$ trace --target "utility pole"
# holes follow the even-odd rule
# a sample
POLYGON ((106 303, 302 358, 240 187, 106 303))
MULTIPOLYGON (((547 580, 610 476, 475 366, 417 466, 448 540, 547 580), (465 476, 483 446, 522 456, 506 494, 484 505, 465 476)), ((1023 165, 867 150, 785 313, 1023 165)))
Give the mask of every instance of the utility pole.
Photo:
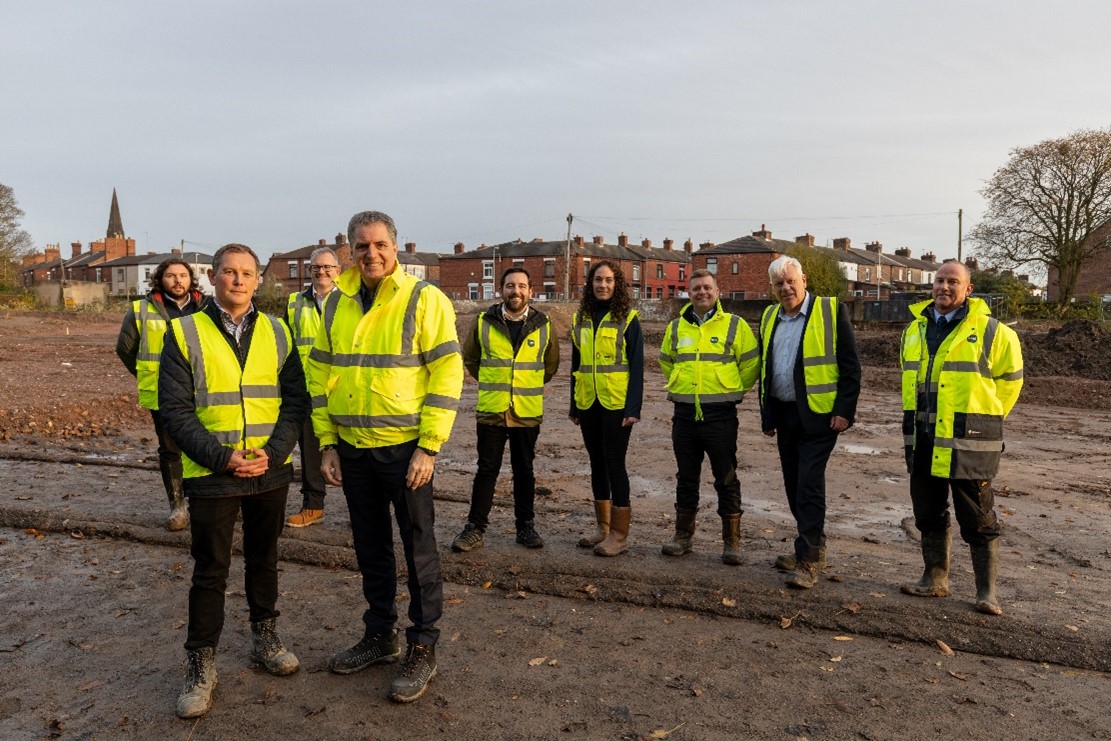
POLYGON ((573 214, 569 213, 567 217, 567 225, 568 223, 565 252, 565 284, 564 289, 565 300, 571 302, 570 287, 571 244, 571 234, 573 219, 573 214))
POLYGON ((962 254, 963 228, 963 209, 958 209, 958 232, 957 255, 957 261, 963 263, 962 254))

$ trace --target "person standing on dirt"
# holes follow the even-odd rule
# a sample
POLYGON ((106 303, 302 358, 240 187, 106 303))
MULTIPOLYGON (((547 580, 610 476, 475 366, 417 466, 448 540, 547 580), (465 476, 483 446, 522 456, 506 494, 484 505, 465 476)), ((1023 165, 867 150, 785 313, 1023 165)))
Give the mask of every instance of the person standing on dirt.
POLYGON ((947 597, 951 546, 951 529, 948 499, 950 491, 962 538, 970 547, 976 590, 975 610, 994 616, 1003 612, 995 595, 1001 524, 995 512, 992 485, 1004 447, 1003 422, 1017 402, 1023 383, 1023 362, 1018 334, 992 317, 986 301, 969 296, 973 289, 968 268, 957 261, 947 261, 936 271, 931 300, 909 306, 915 319, 904 331, 901 341, 903 428, 911 497, 925 568, 920 581, 900 587, 905 594, 929 597, 947 597))
POLYGON ((392 507, 404 549, 408 578, 410 627, 406 630, 407 652, 388 693, 392 701, 406 703, 419 700, 436 674, 437 623, 443 610, 443 580, 434 529, 433 478, 436 455, 449 438, 462 389, 463 371, 453 305, 439 289, 406 273, 398 264, 397 228, 385 213, 367 210, 352 217, 347 230, 356 264, 337 278, 337 286, 324 303, 322 329, 309 356, 308 371, 315 431, 322 444, 322 472, 328 484, 342 486, 348 505, 356 554, 368 606, 363 615, 364 635, 355 645, 332 656, 328 669, 337 674, 352 674, 372 665, 395 662, 400 654, 396 628, 397 571, 390 511, 392 507))
POLYGON ((826 466, 840 433, 852 426, 860 390, 861 371, 851 322, 846 307, 835 298, 813 296, 807 289, 807 278, 798 259, 783 255, 771 263, 768 270, 772 293, 779 303, 765 308, 759 331, 761 355, 760 390, 761 422, 764 435, 776 437, 788 505, 798 527, 793 554, 777 557, 775 567, 790 573, 786 580, 788 586, 807 590, 817 585, 819 571, 825 564, 826 466))
POLYGON ((303 371, 288 328, 279 320, 259 312, 252 301, 261 275, 257 255, 244 244, 228 244, 217 250, 209 276, 214 288, 214 299, 202 311, 171 321, 163 348, 159 381, 159 403, 166 429, 183 452, 184 491, 189 500, 194 567, 189 597, 189 619, 185 646, 188 664, 186 681, 177 703, 178 717, 198 717, 209 710, 217 680, 215 653, 224 622, 224 604, 235 520, 242 515, 244 574, 252 637, 251 660, 275 675, 289 675, 300 667, 297 657, 286 650, 276 631, 278 586, 277 541, 283 526, 287 494, 292 477, 291 454, 310 404, 303 371))
POLYGON ((149 279, 150 290, 146 296, 132 302, 124 318, 117 341, 116 352, 127 369, 137 380, 140 406, 150 411, 158 443, 159 468, 170 508, 170 514, 166 524, 168 531, 178 531, 189 527, 189 516, 183 489, 181 452, 163 425, 158 402, 158 376, 160 359, 167 323, 174 318, 189 315, 201 309, 207 299, 196 287, 196 279, 192 266, 181 258, 171 257, 161 262, 149 279))
POLYGON ((692 551, 703 457, 709 458, 718 500, 718 513, 721 519, 723 546, 721 561, 728 565, 741 565, 740 539, 741 491, 737 475, 738 403, 757 380, 759 352, 752 330, 741 317, 725 312, 720 303, 716 278, 708 269, 692 271, 689 289, 691 300, 665 330, 659 358, 670 400, 674 403, 672 442, 678 469, 676 491, 676 524, 673 539, 662 546, 662 554, 670 556, 681 556, 692 551))
POLYGON ((637 312, 631 306, 631 296, 621 268, 615 261, 602 260, 593 264, 588 272, 579 309, 573 319, 569 418, 579 427, 589 456, 596 525, 595 533, 583 535, 578 542, 579 547, 592 547, 596 555, 609 557, 626 552, 631 517, 630 486, 625 460, 632 428, 640 419, 643 391, 643 336, 637 312))
POLYGON ((479 383, 476 412, 478 464, 472 488, 470 511, 464 528, 451 544, 454 551, 467 552, 482 546, 506 443, 509 443, 512 467, 516 542, 528 548, 542 548, 543 542, 534 525, 535 481, 533 463, 542 420, 544 387, 557 372, 559 364, 559 344, 548 316, 529 305, 532 294, 529 272, 521 267, 511 267, 503 273, 501 283, 502 302, 479 314, 463 344, 463 366, 479 383))
MULTIPOLYGON (((285 318, 304 366, 321 326, 323 301, 335 286, 335 279, 339 272, 339 262, 335 251, 329 247, 320 247, 312 252, 310 259, 311 284, 304 290, 290 294, 285 318)), ((321 471, 320 443, 313 430, 311 417, 307 417, 299 439, 301 456, 302 505, 300 511, 286 518, 287 526, 295 528, 308 527, 323 520, 326 486, 321 471)))

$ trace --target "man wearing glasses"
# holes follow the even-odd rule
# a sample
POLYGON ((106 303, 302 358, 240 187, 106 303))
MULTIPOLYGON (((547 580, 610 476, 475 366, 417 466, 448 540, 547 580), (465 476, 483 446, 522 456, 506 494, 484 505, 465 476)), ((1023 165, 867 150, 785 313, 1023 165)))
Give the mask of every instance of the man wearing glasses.
MULTIPOLYGON (((312 252, 310 260, 311 284, 303 291, 293 293, 289 297, 286 318, 303 364, 306 360, 321 326, 321 308, 326 297, 335 287, 335 279, 340 268, 336 253, 330 247, 321 247, 312 252)), ((323 520, 326 488, 321 471, 320 441, 314 434, 311 417, 306 419, 298 441, 301 453, 302 506, 299 512, 288 517, 286 522, 289 527, 298 528, 307 527, 323 520)))

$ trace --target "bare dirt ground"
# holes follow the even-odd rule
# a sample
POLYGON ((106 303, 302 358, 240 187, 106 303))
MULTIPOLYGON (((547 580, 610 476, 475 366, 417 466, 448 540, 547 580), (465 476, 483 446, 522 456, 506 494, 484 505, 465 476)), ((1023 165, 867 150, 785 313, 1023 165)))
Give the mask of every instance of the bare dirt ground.
POLYGON ((119 316, 0 313, 0 733, 2 738, 271 738, 291 734, 311 738, 669 738, 674 739, 1111 738, 1107 697, 1111 675, 1111 390, 1104 330, 1069 326, 1027 334, 1027 390, 1009 421, 997 505, 1006 523, 999 587, 1004 616, 990 619, 971 610, 972 578, 967 549, 955 543, 951 598, 929 601, 902 596, 897 587, 921 572, 901 451, 897 373, 880 364, 896 338, 890 331, 862 332, 865 384, 857 426, 842 435, 829 469, 829 571, 820 587, 804 594, 787 590, 771 564, 794 537, 772 441, 760 435, 753 398, 742 404, 743 566, 721 565, 718 521, 707 466, 695 553, 677 560, 658 553, 672 529, 674 462, 670 448, 670 415, 651 342, 646 404, 629 453, 634 511, 630 553, 603 560, 573 545, 592 520, 586 458, 578 431, 565 419, 566 369, 553 381, 538 451, 538 526, 548 545, 532 552, 513 544, 508 455, 485 548, 462 556, 446 548, 464 522, 473 470, 475 384, 468 381, 455 430, 437 465, 437 522, 447 584, 438 678, 416 706, 395 706, 383 697, 393 668, 381 667, 347 678, 327 673, 328 655, 359 638, 362 600, 342 494, 330 492, 324 525, 284 534, 279 628, 304 666, 293 678, 275 678, 252 668, 240 566, 233 565, 215 708, 198 722, 179 721, 172 712, 181 677, 189 574, 188 534, 163 531, 165 512, 147 414, 135 407, 133 382, 113 355, 119 316), (1071 366, 1038 359, 1050 342, 1076 346, 1071 366))

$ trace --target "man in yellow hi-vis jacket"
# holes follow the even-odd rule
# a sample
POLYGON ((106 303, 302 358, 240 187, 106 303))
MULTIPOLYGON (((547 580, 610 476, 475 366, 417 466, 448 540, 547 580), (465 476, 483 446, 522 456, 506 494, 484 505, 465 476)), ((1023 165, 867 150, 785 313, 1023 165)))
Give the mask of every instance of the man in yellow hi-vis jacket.
POLYGON ((947 597, 951 546, 948 502, 950 489, 961 536, 970 547, 977 592, 975 608, 984 614, 999 615, 1002 611, 995 594, 1001 524, 994 510, 992 480, 997 472, 1003 448, 1003 422, 1017 401, 1023 382, 1023 366, 1019 338, 1013 330, 992 317, 985 301, 970 297, 973 288, 967 267, 951 260, 938 268, 933 287, 933 299, 909 307, 916 319, 904 331, 901 344, 903 430, 916 528, 920 531, 925 570, 919 582, 902 586, 902 592, 919 596, 947 597))
POLYGON ((353 216, 347 229, 355 264, 338 278, 337 287, 323 304, 323 325, 307 360, 315 432, 321 443, 323 475, 329 484, 343 487, 350 515, 355 548, 368 607, 363 616, 364 637, 351 648, 333 655, 329 668, 340 675, 357 672, 373 664, 395 662, 398 657, 395 560, 390 512, 392 506, 404 549, 408 575, 410 627, 406 631, 408 650, 388 695, 397 703, 419 700, 436 672, 435 645, 440 632, 435 625, 442 613, 442 578, 433 525, 433 474, 436 455, 451 433, 462 388, 463 370, 452 304, 439 289, 404 272, 397 259, 397 230, 389 215, 369 210, 353 216))

